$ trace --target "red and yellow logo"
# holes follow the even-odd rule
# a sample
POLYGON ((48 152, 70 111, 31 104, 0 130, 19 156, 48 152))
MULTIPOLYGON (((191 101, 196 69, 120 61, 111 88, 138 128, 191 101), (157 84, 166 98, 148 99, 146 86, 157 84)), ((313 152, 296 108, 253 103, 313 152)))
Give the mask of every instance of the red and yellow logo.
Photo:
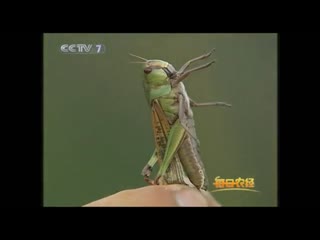
POLYGON ((235 179, 223 179, 219 177, 221 176, 217 176, 213 184, 216 189, 215 189, 210 192, 228 191, 232 191, 234 190, 239 191, 243 191, 260 192, 256 190, 253 188, 255 187, 254 178, 243 178, 239 177, 235 179))

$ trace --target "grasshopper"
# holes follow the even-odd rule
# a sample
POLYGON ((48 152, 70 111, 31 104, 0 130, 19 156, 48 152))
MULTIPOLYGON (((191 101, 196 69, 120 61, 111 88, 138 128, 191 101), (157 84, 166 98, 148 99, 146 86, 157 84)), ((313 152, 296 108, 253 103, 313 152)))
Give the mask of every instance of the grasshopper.
POLYGON ((192 59, 188 61, 177 71, 170 63, 160 60, 150 60, 131 54, 130 55, 144 61, 135 63, 143 63, 144 79, 143 84, 146 97, 151 109, 151 113, 152 123, 156 148, 147 164, 143 169, 141 173, 148 184, 183 184, 196 187, 197 189, 206 191, 208 186, 208 180, 204 165, 201 159, 199 149, 200 143, 196 134, 194 121, 192 107, 209 106, 226 106, 230 107, 231 105, 224 102, 214 102, 198 103, 192 100, 188 95, 182 82, 191 73, 208 67, 215 62, 214 60, 203 65, 187 70, 190 64, 200 60, 208 58, 214 50, 214 49, 208 53, 192 59), (150 179, 152 169, 156 163, 159 163, 160 168, 154 180, 150 179))

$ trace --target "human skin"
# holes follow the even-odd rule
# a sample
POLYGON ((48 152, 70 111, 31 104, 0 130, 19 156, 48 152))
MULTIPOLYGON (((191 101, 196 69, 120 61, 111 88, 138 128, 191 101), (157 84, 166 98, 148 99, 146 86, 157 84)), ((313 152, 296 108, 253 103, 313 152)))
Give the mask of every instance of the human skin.
POLYGON ((175 184, 170 185, 152 185, 144 187, 133 189, 124 190, 114 194, 89 203, 83 206, 88 207, 129 206, 127 207, 133 206, 138 207, 147 206, 151 207, 152 206, 156 207, 181 206, 200 207, 217 206, 215 207, 221 206, 212 196, 210 193, 183 185, 175 184))

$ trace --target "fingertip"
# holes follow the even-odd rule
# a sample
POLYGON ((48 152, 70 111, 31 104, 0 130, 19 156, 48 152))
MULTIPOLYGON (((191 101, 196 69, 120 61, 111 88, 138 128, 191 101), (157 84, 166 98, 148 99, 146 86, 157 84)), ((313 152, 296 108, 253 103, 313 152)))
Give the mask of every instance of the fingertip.
POLYGON ((146 207, 150 206, 154 207, 183 206, 192 206, 196 207, 205 206, 220 206, 211 195, 209 192, 203 191, 199 191, 198 189, 189 187, 185 185, 177 184, 173 184, 171 185, 156 185, 141 187, 142 188, 124 190, 117 193, 98 200, 84 205, 84 207, 111 206, 142 206, 146 207))
POLYGON ((210 192, 202 190, 201 189, 201 193, 206 200, 207 200, 208 206, 215 207, 221 207, 221 204, 212 196, 210 192))
POLYGON ((190 188, 191 189, 185 189, 177 191, 175 195, 175 198, 178 206, 187 207, 189 206, 192 207, 208 206, 208 204, 205 198, 199 192, 195 190, 190 188))

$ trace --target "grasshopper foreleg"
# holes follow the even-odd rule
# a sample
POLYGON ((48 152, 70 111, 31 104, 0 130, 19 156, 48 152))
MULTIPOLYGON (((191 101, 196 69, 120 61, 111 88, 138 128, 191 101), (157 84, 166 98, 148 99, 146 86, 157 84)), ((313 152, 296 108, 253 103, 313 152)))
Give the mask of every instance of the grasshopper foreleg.
POLYGON ((180 82, 186 78, 189 74, 195 71, 203 69, 209 67, 212 63, 216 62, 214 60, 210 62, 194 68, 186 71, 186 70, 190 64, 196 61, 204 59, 209 57, 213 51, 214 49, 213 50, 206 54, 200 56, 196 58, 192 59, 187 62, 176 72, 175 76, 176 76, 174 80, 173 81, 173 86, 175 86, 180 82))
POLYGON ((208 58, 212 53, 215 49, 212 49, 209 53, 201 55, 201 56, 194 58, 188 61, 178 70, 177 74, 180 75, 184 73, 187 68, 188 68, 190 64, 196 61, 208 58))

